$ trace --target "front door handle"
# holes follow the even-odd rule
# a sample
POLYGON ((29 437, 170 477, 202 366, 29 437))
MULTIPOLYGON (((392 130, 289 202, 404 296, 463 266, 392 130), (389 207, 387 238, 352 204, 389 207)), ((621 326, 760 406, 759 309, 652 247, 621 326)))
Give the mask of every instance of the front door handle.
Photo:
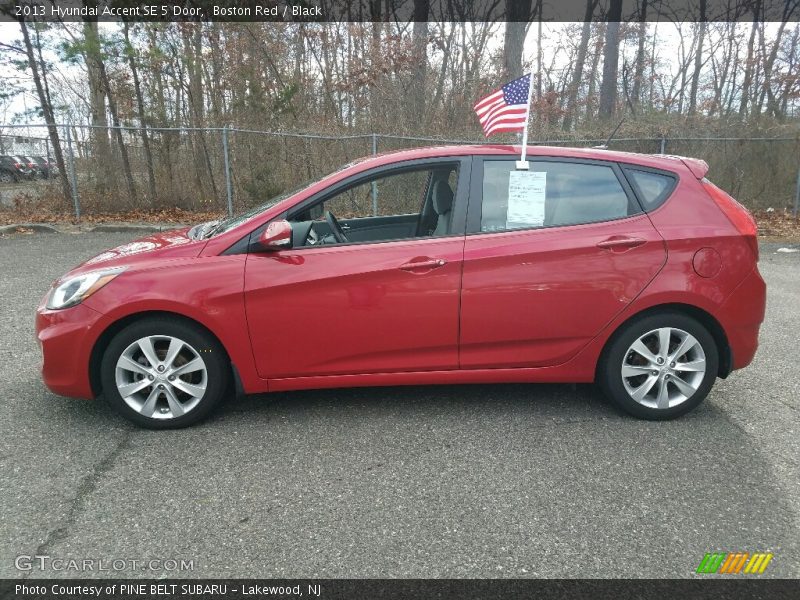
POLYGON ((410 272, 426 271, 438 268, 444 266, 447 262, 446 260, 440 258, 436 259, 427 257, 420 257, 422 258, 412 260, 400 266, 399 269, 410 272))
POLYGON ((614 237, 598 242, 596 246, 603 249, 608 249, 614 251, 625 251, 639 246, 647 242, 645 239, 632 237, 614 237))

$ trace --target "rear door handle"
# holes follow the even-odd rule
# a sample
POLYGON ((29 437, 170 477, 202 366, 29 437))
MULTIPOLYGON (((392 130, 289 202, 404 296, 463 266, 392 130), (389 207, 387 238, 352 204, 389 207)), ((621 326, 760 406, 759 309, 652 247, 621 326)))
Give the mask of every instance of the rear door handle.
POLYGON ((629 237, 613 237, 599 242, 595 245, 600 248, 614 250, 623 251, 634 248, 646 243, 646 240, 641 238, 629 237))
POLYGON ((411 272, 426 270, 432 270, 444 266, 447 262, 446 260, 440 258, 436 259, 425 257, 423 257, 417 260, 413 260, 403 264, 398 269, 411 272))

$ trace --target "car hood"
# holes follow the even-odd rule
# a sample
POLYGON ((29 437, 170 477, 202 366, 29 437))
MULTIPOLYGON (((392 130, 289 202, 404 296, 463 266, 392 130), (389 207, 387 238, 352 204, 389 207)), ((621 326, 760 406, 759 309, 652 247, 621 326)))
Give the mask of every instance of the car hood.
POLYGON ((193 257, 197 256, 205 245, 208 240, 195 240, 188 236, 190 227, 152 234, 105 251, 86 261, 71 271, 70 275, 91 271, 97 269, 138 264, 147 264, 165 259, 193 257))

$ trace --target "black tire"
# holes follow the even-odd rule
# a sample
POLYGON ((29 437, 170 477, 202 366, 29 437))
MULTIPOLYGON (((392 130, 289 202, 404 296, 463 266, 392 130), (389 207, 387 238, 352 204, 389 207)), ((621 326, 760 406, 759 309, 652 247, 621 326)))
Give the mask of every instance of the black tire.
MULTIPOLYGON (((230 362, 224 350, 217 340, 202 328, 179 318, 158 317, 135 322, 118 333, 112 340, 104 353, 101 365, 101 382, 105 399, 120 415, 140 426, 152 429, 171 429, 189 426, 205 418, 221 400, 227 391, 230 374, 230 362), (139 340, 151 336, 168 336, 189 344, 178 358, 185 356, 184 363, 199 357, 205 365, 204 385, 205 390, 193 406, 182 415, 165 418, 145 416, 133 408, 122 396, 117 386, 117 363, 123 353, 139 340)), ((172 412, 165 395, 161 395, 156 402, 163 407, 158 412, 172 412)), ((162 345, 168 344, 168 340, 155 340, 154 347, 159 358, 164 358, 162 345)), ((162 378, 167 374, 157 374, 162 380, 156 379, 152 385, 162 381, 162 386, 172 386, 162 378)), ((150 386, 139 393, 141 398, 154 388, 150 386)), ((196 373, 180 375, 180 377, 197 377, 196 373)), ((179 396, 184 393, 170 387, 179 396)), ((144 377, 137 374, 143 382, 144 377)), ((144 358, 141 364, 147 364, 144 358)))
POLYGON ((17 181, 17 179, 15 175, 11 173, 7 172, 0 172, 0 183, 13 183, 17 181))
MULTIPOLYGON (((719 359, 717 346, 713 337, 705 327, 696 320, 684 314, 670 311, 651 315, 635 319, 624 324, 612 337, 605 349, 598 366, 597 382, 607 397, 624 411, 639 418, 650 420, 667 420, 676 418, 689 412, 695 408, 705 399, 715 382, 718 372, 719 359), (677 404, 666 408, 647 406, 634 399, 623 381, 622 370, 624 360, 629 364, 632 359, 640 358, 629 350, 636 340, 647 334, 662 328, 673 328, 688 333, 696 339, 705 357, 705 374, 696 376, 699 382, 695 391, 677 404)), ((673 382, 677 374, 665 365, 667 381, 666 388, 674 393, 680 392, 675 383, 669 382, 670 377, 673 382)), ((628 378, 629 383, 643 382, 650 377, 646 374, 638 378, 628 378)), ((661 380, 657 379, 652 388, 657 388, 661 380)), ((695 375, 683 373, 681 377, 695 375)), ((651 375, 656 376, 656 371, 650 371, 651 375)), ((683 355, 675 357, 681 359, 683 355)))

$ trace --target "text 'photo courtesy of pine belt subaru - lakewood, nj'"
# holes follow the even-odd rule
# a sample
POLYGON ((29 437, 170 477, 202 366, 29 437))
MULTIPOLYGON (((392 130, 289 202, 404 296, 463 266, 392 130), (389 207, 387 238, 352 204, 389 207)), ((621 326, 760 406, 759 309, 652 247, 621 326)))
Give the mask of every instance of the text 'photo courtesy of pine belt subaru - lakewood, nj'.
POLYGON ((85 398, 104 397, 121 415, 147 428, 183 427, 204 418, 224 397, 231 395, 333 387, 522 382, 596 382, 613 402, 632 415, 647 419, 671 419, 692 410, 706 397, 715 380, 752 362, 765 309, 766 286, 759 273, 756 223, 740 204, 705 178, 709 165, 696 159, 615 152, 601 149, 530 148, 528 171, 516 170, 519 148, 508 146, 463 146, 416 149, 369 157, 237 217, 146 237, 95 256, 56 281, 37 309, 36 332, 43 354, 43 380, 55 394, 85 398))

